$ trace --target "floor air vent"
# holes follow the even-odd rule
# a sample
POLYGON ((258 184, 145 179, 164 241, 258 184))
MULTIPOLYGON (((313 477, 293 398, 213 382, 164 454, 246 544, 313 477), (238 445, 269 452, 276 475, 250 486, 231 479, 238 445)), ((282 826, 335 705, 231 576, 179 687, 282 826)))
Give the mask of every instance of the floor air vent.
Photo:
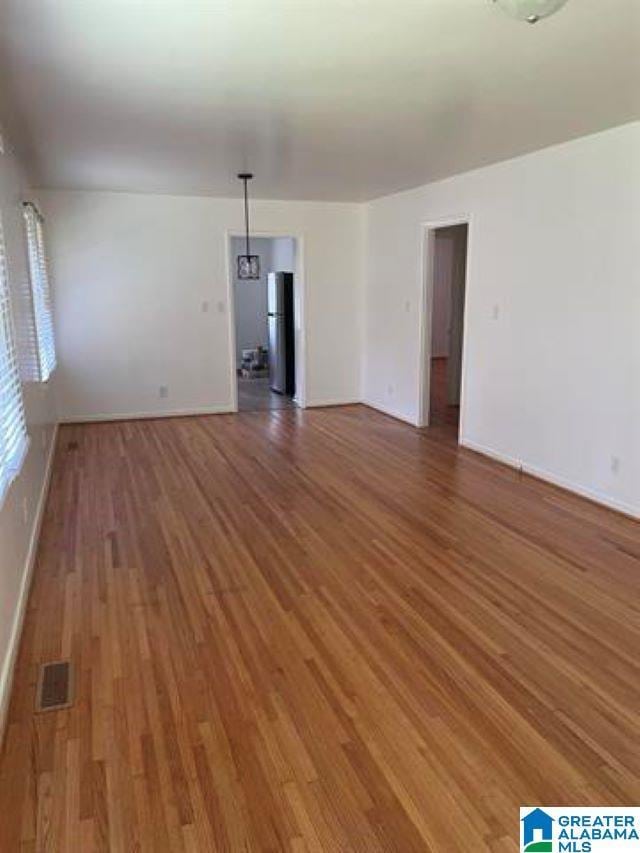
POLYGON ((69 707, 73 701, 72 667, 69 661, 59 661, 45 664, 41 666, 36 697, 36 711, 41 712, 61 709, 69 707))

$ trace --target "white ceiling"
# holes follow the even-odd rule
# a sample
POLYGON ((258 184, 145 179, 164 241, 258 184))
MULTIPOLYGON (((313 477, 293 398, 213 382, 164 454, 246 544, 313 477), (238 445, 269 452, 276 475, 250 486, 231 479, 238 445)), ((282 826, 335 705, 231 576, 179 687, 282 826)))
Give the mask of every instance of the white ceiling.
POLYGON ((252 194, 272 198, 365 200, 625 122, 640 115, 640 0, 572 0, 555 16, 532 26, 511 20, 488 0, 4 0, 0 6, 0 57, 6 107, 3 119, 29 160, 37 184, 57 188, 92 188, 230 196, 240 192, 235 173, 248 168, 256 173, 252 194))

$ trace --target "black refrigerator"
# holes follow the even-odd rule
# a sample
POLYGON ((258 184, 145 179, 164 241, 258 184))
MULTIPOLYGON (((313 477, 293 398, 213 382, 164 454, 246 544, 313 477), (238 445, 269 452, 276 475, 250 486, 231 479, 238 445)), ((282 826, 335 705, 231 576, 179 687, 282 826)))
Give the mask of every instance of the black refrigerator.
POLYGON ((278 393, 293 396, 295 392, 294 312, 294 297, 293 274, 285 272, 272 272, 268 274, 267 285, 268 335, 269 379, 270 389, 278 393))

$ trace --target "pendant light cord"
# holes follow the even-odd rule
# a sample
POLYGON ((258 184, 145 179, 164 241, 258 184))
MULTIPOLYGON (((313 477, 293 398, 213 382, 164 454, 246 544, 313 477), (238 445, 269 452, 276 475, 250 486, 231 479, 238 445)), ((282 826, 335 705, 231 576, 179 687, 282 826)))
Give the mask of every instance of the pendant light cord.
POLYGON ((246 250, 246 255, 250 257, 249 221, 248 198, 247 181, 248 181, 247 177, 243 177, 244 187, 244 195, 245 217, 246 250))

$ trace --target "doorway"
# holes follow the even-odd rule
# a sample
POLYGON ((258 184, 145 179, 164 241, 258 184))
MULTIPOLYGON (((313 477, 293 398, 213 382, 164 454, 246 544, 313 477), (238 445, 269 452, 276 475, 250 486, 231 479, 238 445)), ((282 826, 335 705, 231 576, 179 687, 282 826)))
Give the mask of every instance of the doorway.
POLYGON ((445 429, 457 436, 460 428, 465 303, 467 270, 468 224, 464 222, 427 229, 426 245, 426 293, 427 299, 425 321, 427 328, 423 385, 423 423, 445 429))
POLYGON ((251 241, 251 252, 259 257, 259 279, 238 279, 237 257, 245 253, 244 238, 232 236, 230 240, 230 265, 234 312, 235 365, 234 376, 238 411, 257 411, 295 408, 298 400, 297 378, 300 358, 297 330, 300 326, 299 290, 296 286, 297 264, 297 240, 292 237, 254 237, 251 241))

